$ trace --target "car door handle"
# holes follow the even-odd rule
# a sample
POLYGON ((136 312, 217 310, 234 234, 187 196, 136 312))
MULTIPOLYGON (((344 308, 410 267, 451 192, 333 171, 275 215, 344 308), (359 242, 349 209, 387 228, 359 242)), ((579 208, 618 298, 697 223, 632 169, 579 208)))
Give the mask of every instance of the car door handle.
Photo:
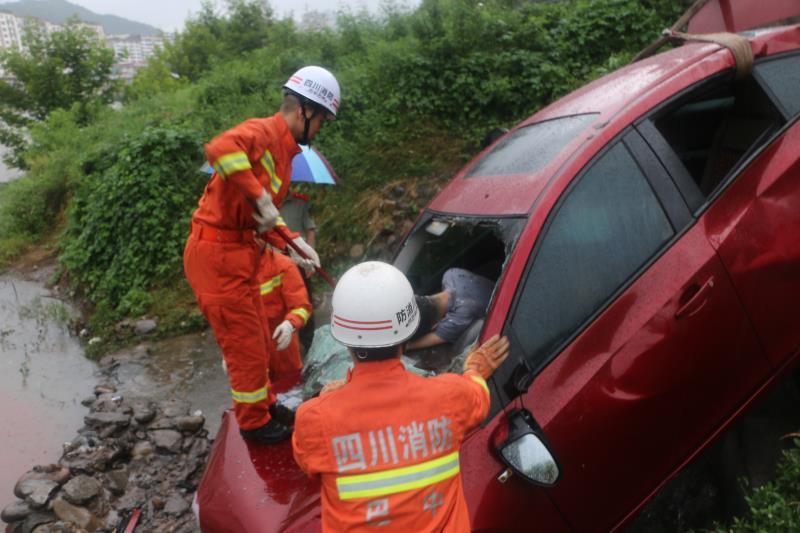
POLYGON ((699 312, 707 304, 709 294, 714 285, 714 278, 712 275, 701 287, 697 288, 697 285, 692 285, 684 294, 685 296, 694 292, 688 300, 675 312, 675 319, 681 319, 692 316, 699 312))

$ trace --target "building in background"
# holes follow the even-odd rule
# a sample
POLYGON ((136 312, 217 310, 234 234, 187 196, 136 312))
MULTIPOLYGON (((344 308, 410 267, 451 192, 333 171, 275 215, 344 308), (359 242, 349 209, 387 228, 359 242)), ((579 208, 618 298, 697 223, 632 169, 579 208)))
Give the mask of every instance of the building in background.
POLYGON ((21 49, 22 45, 23 19, 9 13, 0 12, 0 50, 12 49, 17 50, 21 49))
MULTIPOLYGON (((113 78, 131 81, 135 75, 136 71, 146 65, 149 58, 153 56, 158 49, 163 47, 167 36, 134 35, 107 35, 101 25, 80 22, 80 27, 89 29, 98 39, 114 50, 115 62, 112 73, 113 78)), ((22 51, 24 47, 22 39, 25 25, 32 23, 41 25, 50 34, 62 30, 64 26, 31 17, 22 18, 10 13, 0 12, 0 51, 7 50, 13 50, 22 51)), ((5 77, 1 64, 0 66, 0 79, 5 77)))
POLYGON ((166 38, 161 36, 135 35, 108 35, 106 39, 107 45, 113 49, 115 54, 115 63, 113 73, 113 78, 131 81, 137 70, 146 65, 149 58, 153 56, 157 50, 163 47, 166 38))

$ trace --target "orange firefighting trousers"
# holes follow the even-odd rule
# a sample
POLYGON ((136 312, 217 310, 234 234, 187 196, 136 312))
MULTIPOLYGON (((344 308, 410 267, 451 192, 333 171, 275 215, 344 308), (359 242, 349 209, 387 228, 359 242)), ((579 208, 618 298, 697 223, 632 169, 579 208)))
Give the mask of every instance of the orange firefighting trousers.
POLYGON ((270 419, 268 408, 275 400, 268 374, 270 338, 265 337, 261 319, 260 298, 255 278, 260 254, 258 246, 252 239, 252 231, 221 231, 192 222, 192 230, 184 251, 184 266, 186 277, 196 296, 201 310, 213 329, 227 366, 236 419, 241 429, 255 429, 267 423, 270 419))

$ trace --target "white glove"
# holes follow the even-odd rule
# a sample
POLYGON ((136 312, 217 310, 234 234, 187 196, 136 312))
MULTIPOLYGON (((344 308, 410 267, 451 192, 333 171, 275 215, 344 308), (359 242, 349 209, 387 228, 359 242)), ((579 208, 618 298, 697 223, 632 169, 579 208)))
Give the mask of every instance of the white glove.
POLYGON ((289 320, 285 320, 280 324, 278 325, 274 332, 272 337, 276 342, 276 347, 278 351, 282 351, 288 347, 295 329, 291 322, 289 320))
POLYGON ((314 272, 315 268, 320 266, 320 262, 319 257, 315 250, 309 245, 306 242, 302 237, 299 236, 292 240, 294 244, 308 256, 308 260, 303 258, 289 245, 290 256, 295 263, 302 268, 303 268, 308 277, 314 272))
POLYGON ((280 214, 278 210, 273 203, 271 195, 264 189, 262 189, 262 194, 256 199, 255 204, 256 209, 254 211, 253 216, 258 224, 257 228, 259 233, 262 233, 271 230, 276 224, 280 214))

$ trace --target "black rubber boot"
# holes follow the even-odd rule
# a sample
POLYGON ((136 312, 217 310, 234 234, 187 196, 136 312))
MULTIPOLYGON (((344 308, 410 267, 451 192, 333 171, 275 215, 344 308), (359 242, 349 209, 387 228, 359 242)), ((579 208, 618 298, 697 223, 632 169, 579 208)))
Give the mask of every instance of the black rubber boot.
POLYGON ((243 438, 256 442, 269 445, 281 442, 291 437, 291 429, 273 418, 268 423, 258 428, 250 430, 244 430, 240 429, 240 433, 243 438))
POLYGON ((276 402, 269 406, 269 412, 273 420, 276 420, 282 424, 290 427, 294 425, 295 412, 284 405, 276 402))

